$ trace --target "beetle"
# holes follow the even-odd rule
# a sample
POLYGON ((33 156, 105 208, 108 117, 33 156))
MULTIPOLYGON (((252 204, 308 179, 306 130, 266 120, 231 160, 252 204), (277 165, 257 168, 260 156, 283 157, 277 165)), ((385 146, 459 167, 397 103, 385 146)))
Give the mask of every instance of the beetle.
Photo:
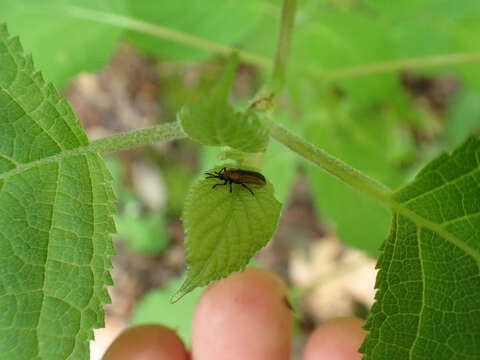
POLYGON ((232 183, 239 184, 243 187, 247 189, 254 196, 254 192, 247 186, 244 184, 251 184, 258 185, 262 186, 266 184, 266 180, 264 176, 257 172, 247 170, 235 169, 228 169, 224 167, 219 171, 215 171, 212 173, 204 173, 208 175, 205 179, 216 178, 225 182, 223 183, 218 183, 212 186, 212 190, 217 186, 230 185, 230 194, 232 191, 232 183))

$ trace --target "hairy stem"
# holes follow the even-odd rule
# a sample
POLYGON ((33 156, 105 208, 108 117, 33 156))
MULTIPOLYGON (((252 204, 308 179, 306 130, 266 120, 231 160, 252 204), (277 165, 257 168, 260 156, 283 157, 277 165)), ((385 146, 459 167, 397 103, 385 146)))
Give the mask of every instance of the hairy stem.
POLYGON ((88 149, 101 153, 107 153, 149 144, 159 141, 170 141, 187 137, 183 130, 178 122, 173 122, 142 129, 130 131, 103 138, 92 142, 88 147, 88 149))
POLYGON ((63 151, 54 155, 43 158, 31 162, 19 164, 16 168, 0 173, 0 180, 5 179, 34 167, 49 163, 57 162, 69 157, 93 152, 107 153, 149 144, 159 141, 170 141, 187 137, 179 123, 175 122, 155 126, 138 130, 130 131, 103 138, 92 142, 90 144, 72 149, 63 151))
POLYGON ((282 8, 282 12, 278 36, 277 38, 276 51, 273 74, 269 86, 268 85, 269 90, 275 93, 279 93, 283 87, 285 82, 286 72, 289 53, 293 29, 296 9, 297 4, 297 0, 283 0, 282 8))
POLYGON ((274 139, 299 155, 313 163, 332 175, 349 185, 373 198, 390 210, 392 206, 390 197, 392 192, 384 185, 370 178, 359 171, 298 136, 294 134, 270 118, 265 118, 264 123, 269 129, 271 135, 274 139))

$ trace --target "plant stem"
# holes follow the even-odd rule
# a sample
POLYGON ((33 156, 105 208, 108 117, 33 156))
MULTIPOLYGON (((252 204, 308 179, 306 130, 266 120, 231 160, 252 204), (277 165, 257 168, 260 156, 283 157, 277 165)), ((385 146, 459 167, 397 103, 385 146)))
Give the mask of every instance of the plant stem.
POLYGON ((138 130, 130 131, 103 138, 92 142, 87 145, 68 150, 63 151, 54 155, 43 158, 27 163, 20 164, 15 168, 0 174, 0 179, 6 179, 10 177, 34 167, 49 163, 58 162, 71 156, 75 156, 92 152, 105 153, 146 145, 158 141, 169 141, 187 137, 178 122, 170 123, 159 125, 138 130))
POLYGON ((313 163, 332 175, 338 178, 347 184, 360 191, 368 195, 376 200, 387 208, 391 209, 391 202, 390 197, 392 192, 384 185, 370 178, 359 171, 296 135, 291 132, 267 116, 264 120, 264 124, 269 128, 271 136, 277 141, 290 149, 307 160, 313 163))
POLYGON ((88 147, 88 150, 92 150, 101 153, 107 153, 149 144, 159 141, 170 141, 187 137, 183 130, 178 122, 173 122, 142 129, 125 132, 93 141, 88 147))
POLYGON ((282 89, 285 83, 287 65, 291 41, 297 4, 297 0, 283 0, 281 18, 277 40, 276 52, 273 73, 270 82, 267 87, 269 91, 278 94, 282 89))

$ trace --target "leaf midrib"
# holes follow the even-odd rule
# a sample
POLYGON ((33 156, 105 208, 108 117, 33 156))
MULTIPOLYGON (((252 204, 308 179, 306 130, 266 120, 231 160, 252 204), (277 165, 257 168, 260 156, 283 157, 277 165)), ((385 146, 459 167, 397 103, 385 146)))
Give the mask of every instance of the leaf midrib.
POLYGON ((68 150, 64 150, 54 155, 40 159, 27 163, 22 163, 15 168, 0 174, 0 180, 9 178, 20 173, 39 166, 50 163, 54 162, 58 162, 62 160, 73 156, 85 154, 91 152, 95 152, 95 150, 91 143, 88 145, 81 146, 74 149, 68 150))
POLYGON ((431 221, 409 209, 403 204, 395 201, 391 199, 390 205, 392 210, 400 214, 405 216, 414 222, 418 225, 422 227, 427 228, 438 234, 443 238, 448 241, 455 246, 463 250, 467 254, 474 258, 480 270, 480 252, 474 249, 467 244, 465 242, 449 232, 440 224, 431 221))

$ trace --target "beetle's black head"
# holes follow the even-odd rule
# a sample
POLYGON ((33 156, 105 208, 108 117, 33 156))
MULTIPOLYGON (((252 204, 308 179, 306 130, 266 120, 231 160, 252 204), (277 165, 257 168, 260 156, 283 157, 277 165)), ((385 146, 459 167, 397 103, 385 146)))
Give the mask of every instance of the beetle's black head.
POLYGON ((221 180, 226 180, 224 176, 224 171, 227 169, 223 168, 219 171, 215 171, 212 173, 210 173, 208 172, 204 174, 209 176, 206 177, 206 179, 214 178, 217 178, 221 180))

